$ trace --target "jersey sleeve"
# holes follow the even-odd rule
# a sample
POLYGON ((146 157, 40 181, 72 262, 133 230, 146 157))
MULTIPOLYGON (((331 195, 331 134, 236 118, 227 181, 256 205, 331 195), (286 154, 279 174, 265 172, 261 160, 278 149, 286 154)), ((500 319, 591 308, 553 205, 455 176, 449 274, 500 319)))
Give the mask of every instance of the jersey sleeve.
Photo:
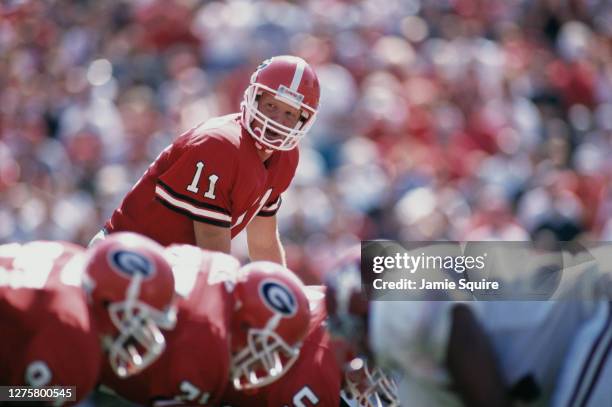
POLYGON ((173 164, 158 177, 155 189, 155 195, 157 200, 169 209, 182 214, 196 221, 227 228, 231 227, 231 194, 235 173, 232 163, 236 160, 236 147, 228 140, 212 135, 203 137, 195 143, 185 145, 182 152, 173 164))
POLYGON ((280 207, 282 200, 282 193, 288 189, 295 175, 299 161, 299 150, 297 148, 284 153, 275 165, 275 170, 276 176, 272 193, 262 208, 257 214, 257 216, 269 217, 274 216, 280 207))
POLYGON ((262 208, 258 213, 257 216, 270 217, 275 215, 280 207, 283 198, 279 195, 273 195, 265 204, 262 208))

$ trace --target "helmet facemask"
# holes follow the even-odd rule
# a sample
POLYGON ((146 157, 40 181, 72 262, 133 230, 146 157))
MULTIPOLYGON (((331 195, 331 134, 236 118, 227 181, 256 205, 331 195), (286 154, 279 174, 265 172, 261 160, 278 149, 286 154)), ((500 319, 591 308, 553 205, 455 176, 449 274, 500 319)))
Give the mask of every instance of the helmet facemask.
POLYGON ((275 381, 285 374, 297 360, 301 343, 293 347, 290 346, 273 330, 280 318, 280 314, 273 317, 264 329, 249 329, 247 334, 246 345, 232 356, 231 367, 232 381, 235 389, 240 390, 251 389, 265 386, 275 381))
POLYGON ((264 148, 273 150, 288 151, 296 147, 302 138, 307 134, 315 120, 316 115, 316 111, 306 104, 302 103, 303 96, 282 85, 280 86, 278 90, 274 90, 264 85, 257 83, 252 83, 245 92, 243 102, 241 103, 242 123, 251 136, 264 148), (269 118, 260 111, 258 106, 259 100, 264 91, 274 95, 275 99, 292 107, 300 110, 300 118, 293 128, 289 127, 269 118), (254 122, 259 124, 259 127, 253 127, 254 122))
POLYGON ((108 351, 110 365, 118 377, 124 378, 139 373, 154 362, 164 352, 166 343, 160 329, 173 329, 176 323, 176 310, 174 306, 170 306, 164 311, 160 311, 138 300, 138 292, 142 276, 135 276, 130 284, 126 301, 110 303, 108 307, 111 322, 118 332, 114 337, 108 335, 104 339, 104 345, 108 351))
POLYGON ((379 368, 370 369, 366 361, 360 358, 356 358, 349 362, 345 377, 345 385, 343 391, 343 395, 347 398, 354 401, 357 406, 372 407, 396 407, 400 405, 399 400, 397 395, 398 391, 395 380, 379 368))

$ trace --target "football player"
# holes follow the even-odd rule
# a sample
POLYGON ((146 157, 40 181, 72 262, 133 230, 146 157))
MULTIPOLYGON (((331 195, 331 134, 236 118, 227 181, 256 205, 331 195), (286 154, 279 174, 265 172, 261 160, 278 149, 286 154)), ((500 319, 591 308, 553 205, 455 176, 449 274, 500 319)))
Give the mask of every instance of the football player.
POLYGON ((301 283, 291 272, 276 263, 266 262, 255 262, 240 268, 237 259, 223 253, 206 251, 190 245, 172 245, 167 250, 167 257, 172 264, 176 280, 176 290, 180 297, 176 328, 167 334, 167 348, 164 354, 146 370, 125 380, 120 379, 105 366, 103 373, 101 390, 114 393, 127 400, 144 405, 216 405, 228 384, 240 389, 253 389, 271 383, 281 377, 297 359, 302 341, 306 334, 310 314, 301 283))
POLYGON ((359 259, 355 257, 353 267, 343 267, 329 282, 328 305, 332 330, 375 355, 380 364, 401 369, 405 374, 399 390, 401 401, 412 406, 446 405, 499 406, 527 403, 531 405, 576 406, 591 406, 610 405, 612 398, 609 384, 612 379, 612 314, 610 298, 597 299, 599 276, 592 263, 580 263, 565 269, 559 286, 561 295, 546 301, 493 301, 471 302, 443 301, 372 301, 369 305, 362 295, 359 272, 359 259), (353 278, 341 277, 343 273, 352 274, 353 278))
POLYGON ((239 391, 231 387, 224 393, 222 407, 238 407, 255 405, 272 407, 283 406, 297 407, 314 406, 360 406, 377 407, 385 405, 394 406, 390 401, 396 399, 394 388, 395 384, 379 369, 370 370, 365 364, 358 365, 352 349, 348 349, 346 342, 334 340, 326 328, 327 313, 325 308, 324 287, 310 286, 305 289, 310 304, 311 316, 308 334, 301 349, 299 357, 295 364, 280 380, 254 391, 239 391), (381 398, 387 400, 387 404, 382 404, 381 398))
MULTIPOLYGON (((75 400, 80 400, 88 394, 97 381, 104 356, 115 375, 129 377, 152 363, 164 351, 165 339, 159 328, 171 328, 174 322, 174 280, 169 264, 161 255, 163 248, 152 240, 129 233, 119 233, 86 253, 84 249, 71 243, 40 241, 24 244, 8 244, 0 246, 0 329, 3 345, 0 350, 0 384, 15 386, 76 386, 75 400)), ((58 404, 69 397, 67 393, 58 398, 58 404)))
POLYGON ((341 386, 341 373, 334 354, 331 348, 330 339, 324 325, 324 321, 327 315, 325 311, 323 290, 307 286, 305 291, 309 301, 311 316, 307 336, 301 349, 299 357, 292 368, 287 372, 283 378, 271 384, 252 391, 241 389, 229 388, 224 395, 222 405, 235 407, 252 405, 267 406, 338 405, 341 386))
POLYGON ((299 157, 297 145, 314 123, 319 105, 319 83, 313 68, 301 58, 290 56, 276 56, 261 63, 252 76, 239 113, 211 119, 181 135, 161 153, 125 198, 93 242, 108 233, 128 230, 146 235, 166 246, 173 243, 193 244, 205 249, 230 253, 231 239, 246 228, 251 261, 268 260, 285 264, 284 251, 279 239, 275 215, 281 203, 281 195, 288 187, 294 175, 299 157))

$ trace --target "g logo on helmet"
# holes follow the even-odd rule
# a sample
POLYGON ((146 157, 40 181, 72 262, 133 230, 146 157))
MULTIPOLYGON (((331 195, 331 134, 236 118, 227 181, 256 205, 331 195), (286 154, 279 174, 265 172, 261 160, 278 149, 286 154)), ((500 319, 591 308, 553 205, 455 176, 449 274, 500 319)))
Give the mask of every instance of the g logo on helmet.
POLYGON ((110 252, 110 262, 113 268, 121 274, 124 274, 130 277, 140 274, 145 278, 150 278, 155 272, 154 264, 146 257, 140 254, 131 251, 121 250, 110 252))
POLYGON ((297 301, 295 296, 289 288, 277 281, 273 280, 267 280, 262 282, 259 289, 259 293, 265 305, 270 309, 276 313, 280 313, 284 317, 290 317, 296 314, 297 310, 297 301))

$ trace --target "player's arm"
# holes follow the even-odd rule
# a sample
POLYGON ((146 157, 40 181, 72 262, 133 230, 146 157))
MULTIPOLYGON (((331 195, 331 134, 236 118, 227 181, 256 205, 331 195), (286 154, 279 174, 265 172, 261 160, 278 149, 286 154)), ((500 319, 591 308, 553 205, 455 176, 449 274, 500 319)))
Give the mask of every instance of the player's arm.
POLYGON ((447 351, 447 366, 459 394, 466 405, 473 406, 511 406, 495 356, 494 351, 484 331, 471 310, 466 305, 455 305, 452 311, 452 320, 450 336, 447 351))
POLYGON ((265 260, 276 262, 285 266, 286 262, 284 249, 280 240, 277 223, 276 215, 270 216, 256 216, 247 227, 247 239, 249 252, 249 256, 252 261, 265 260))
POLYGON ((231 234, 230 230, 232 217, 231 210, 231 191, 234 181, 234 169, 229 163, 235 160, 236 148, 226 140, 213 136, 204 136, 204 142, 184 149, 178 159, 163 173, 158 177, 155 188, 157 200, 167 208, 191 219, 193 223, 195 243, 201 248, 229 253, 230 249, 231 234))
POLYGON ((229 228, 221 227, 202 222, 194 221, 194 231, 196 244, 201 248, 214 251, 218 251, 229 254, 231 247, 231 233, 229 228))

